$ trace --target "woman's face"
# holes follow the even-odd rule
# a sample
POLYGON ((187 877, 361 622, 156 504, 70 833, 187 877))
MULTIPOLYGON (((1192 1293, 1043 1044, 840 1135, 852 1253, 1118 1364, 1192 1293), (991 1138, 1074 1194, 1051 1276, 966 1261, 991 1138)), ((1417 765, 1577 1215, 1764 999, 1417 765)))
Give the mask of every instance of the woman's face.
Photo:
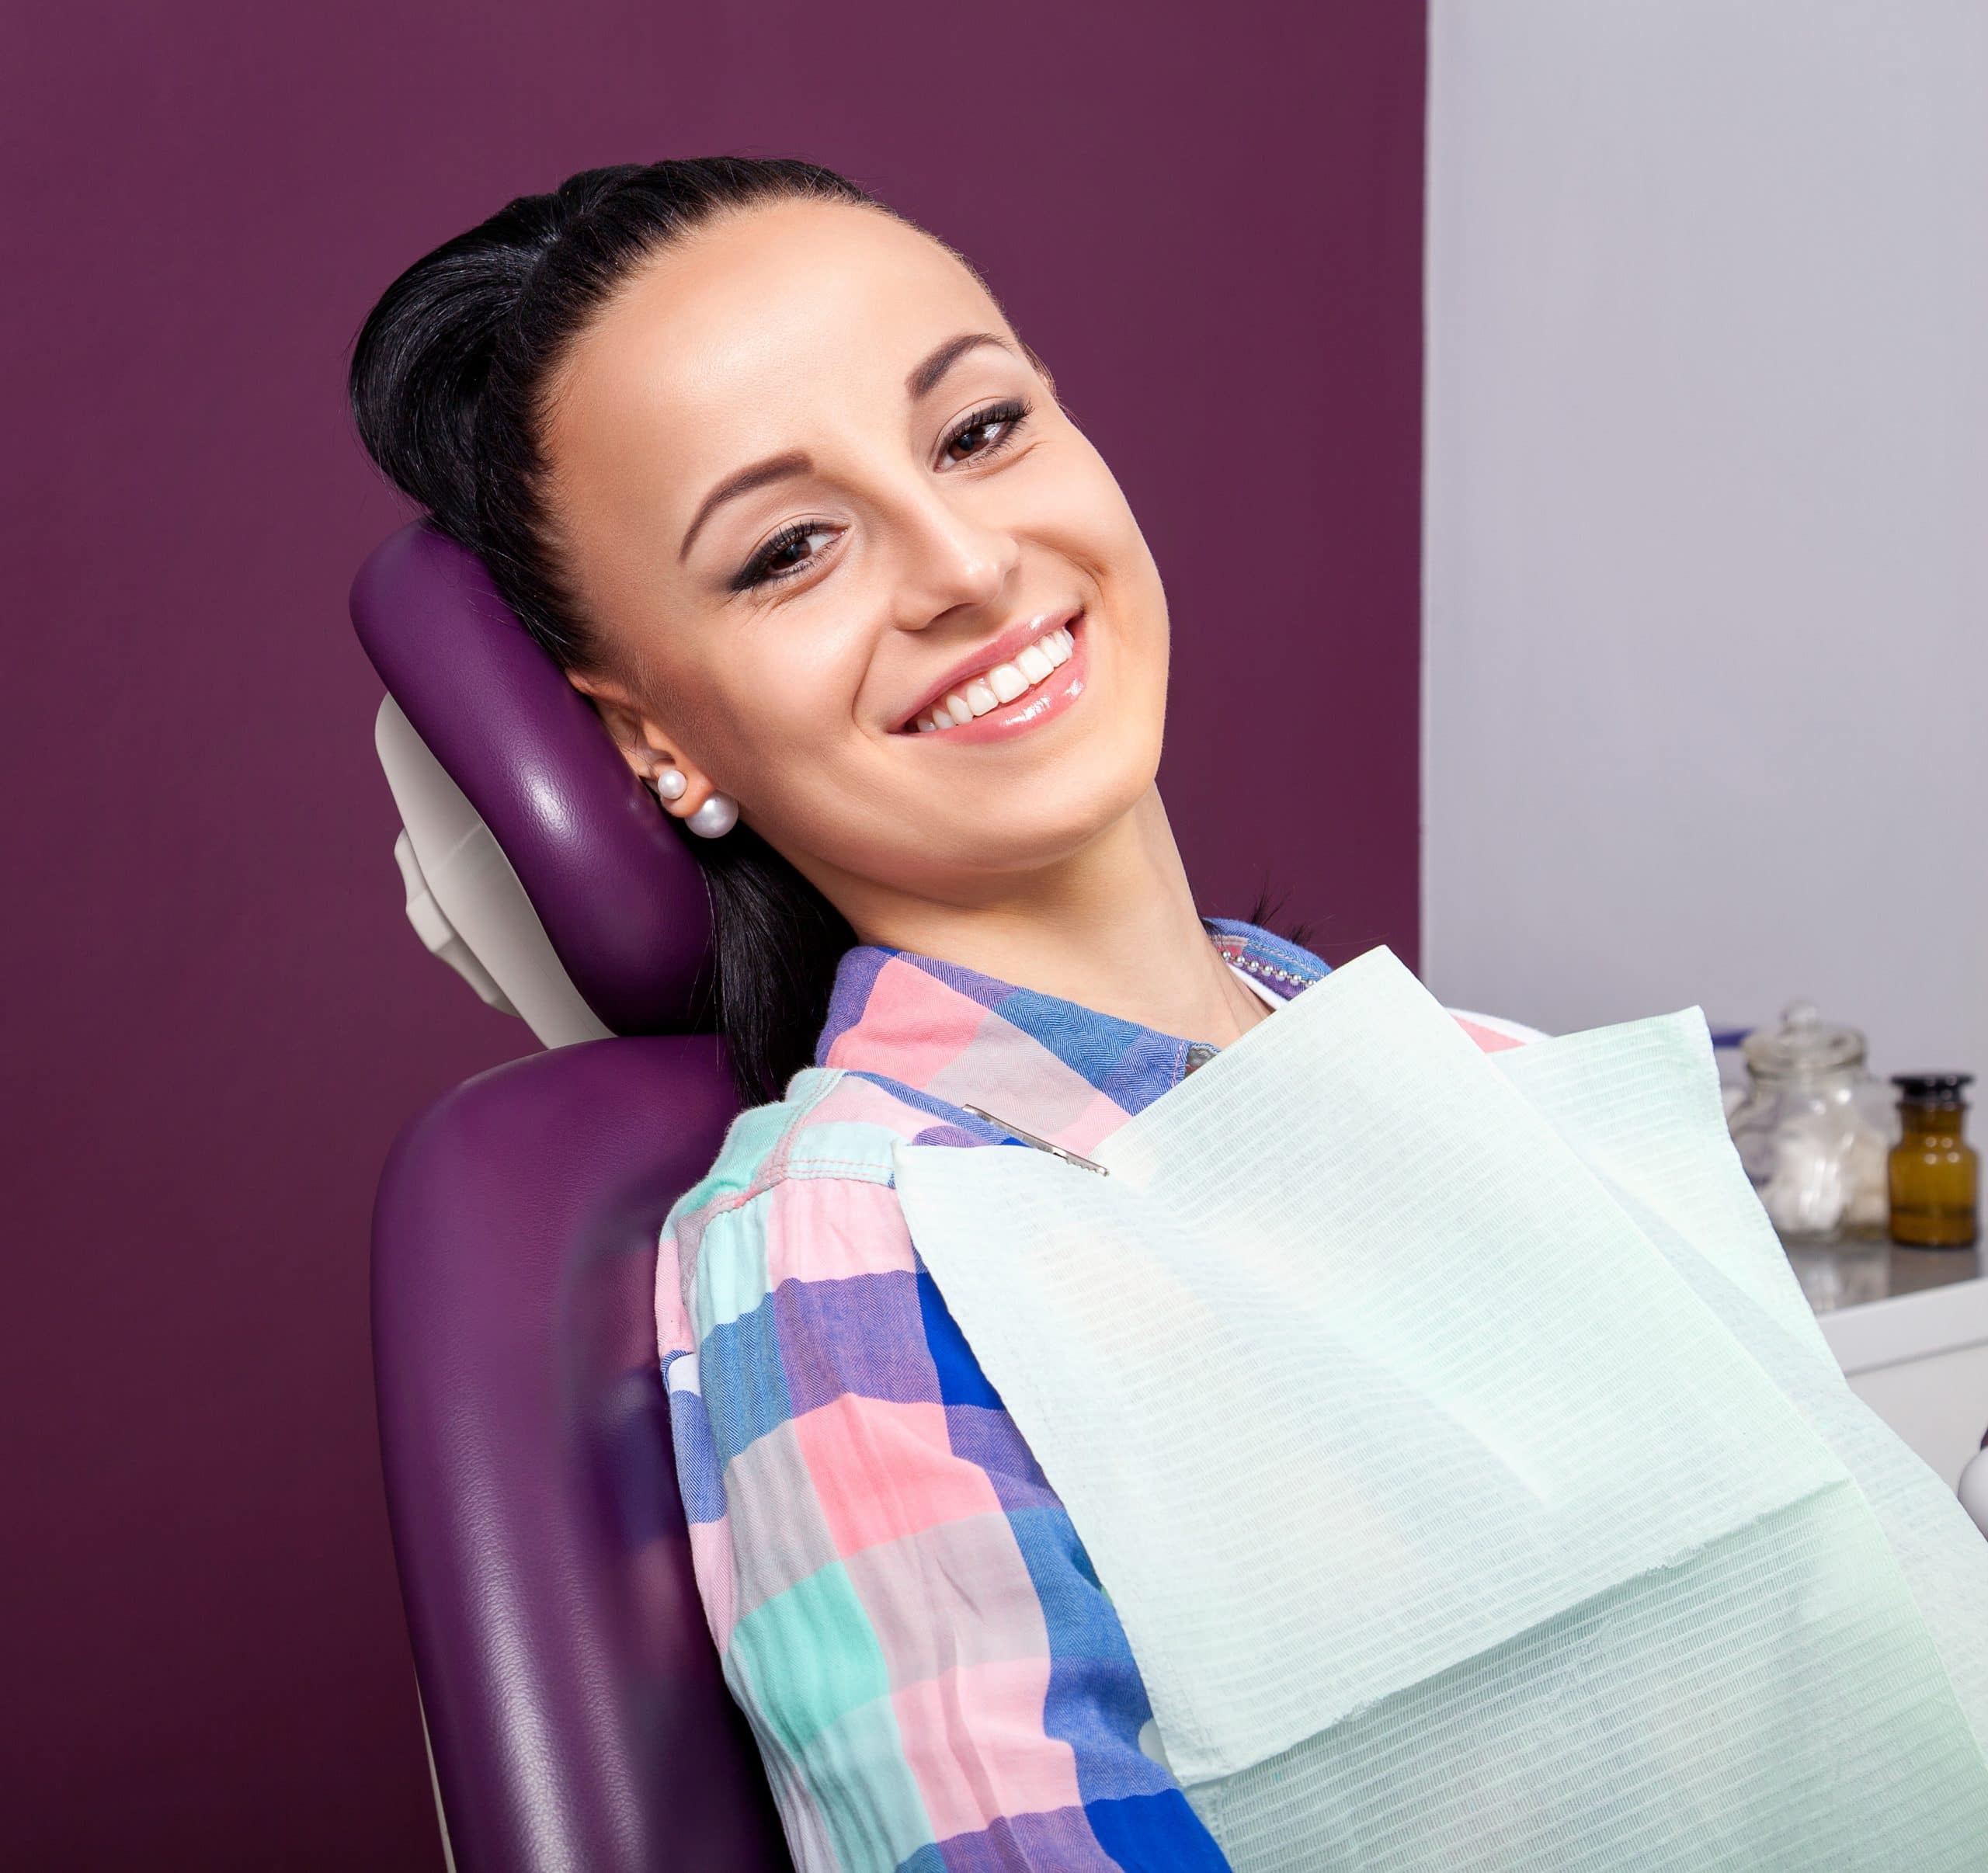
POLYGON ((853 205, 780 203, 710 224, 652 262, 588 328, 555 383, 547 436, 557 520, 582 610, 623 676, 574 674, 641 773, 674 764, 690 778, 679 812, 719 790, 739 801, 741 815, 863 930, 894 896, 989 903, 1074 854, 1128 811, 1152 783, 1159 760, 1168 658, 1168 617, 1158 569, 1111 472, 1061 408, 986 291, 938 242, 882 214, 853 205), (996 705, 963 726, 920 731, 913 719, 943 693, 996 705), (986 690, 964 679, 1075 617, 1068 645, 1052 635, 986 690))

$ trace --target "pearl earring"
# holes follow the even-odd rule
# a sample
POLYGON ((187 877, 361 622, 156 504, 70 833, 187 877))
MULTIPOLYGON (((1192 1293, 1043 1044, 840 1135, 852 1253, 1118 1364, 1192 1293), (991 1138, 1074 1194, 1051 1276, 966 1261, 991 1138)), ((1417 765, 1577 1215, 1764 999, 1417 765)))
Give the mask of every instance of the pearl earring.
POLYGON ((738 803, 728 795, 714 791, 700 806, 686 818, 683 822, 692 832, 705 838, 716 838, 731 830, 738 818, 738 803))
MULTIPOLYGON (((714 791, 696 811, 683 817, 683 822, 691 832, 704 838, 718 838, 730 830, 738 818, 738 803, 728 795, 714 791)), ((675 767, 664 767, 654 777, 653 784, 659 798, 669 801, 680 798, 687 789, 687 777, 675 767)))

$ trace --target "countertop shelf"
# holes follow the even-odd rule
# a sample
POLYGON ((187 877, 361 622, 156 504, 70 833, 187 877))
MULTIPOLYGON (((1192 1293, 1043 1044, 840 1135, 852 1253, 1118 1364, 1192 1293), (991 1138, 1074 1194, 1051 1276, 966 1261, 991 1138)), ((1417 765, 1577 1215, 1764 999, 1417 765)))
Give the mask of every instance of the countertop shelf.
POLYGON ((1950 1251, 1913 1249, 1887 1242, 1784 1242, 1783 1246, 1830 1348, 1854 1392, 1949 1486, 1955 1488, 1965 1466, 1988 1440, 1988 1267, 1979 1246, 1950 1251))
POLYGON ((1881 1241, 1783 1242, 1794 1272, 1846 1373, 1853 1374, 1988 1343, 1988 1275, 1979 1245, 1963 1249, 1923 1249, 1881 1241))
POLYGON ((1880 1239, 1791 1240, 1783 1238, 1783 1246, 1813 1310, 1820 1315, 1860 1305, 1981 1279, 1986 1274, 1980 1246, 1955 1249, 1920 1249, 1880 1239))

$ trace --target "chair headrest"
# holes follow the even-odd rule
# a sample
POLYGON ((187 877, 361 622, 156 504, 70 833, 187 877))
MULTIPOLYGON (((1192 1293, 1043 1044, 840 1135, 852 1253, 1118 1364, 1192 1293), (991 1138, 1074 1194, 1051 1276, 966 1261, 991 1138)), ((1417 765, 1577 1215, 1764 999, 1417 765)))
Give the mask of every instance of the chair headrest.
POLYGON ((351 615, 363 646, 384 685, 428 748, 483 819, 514 868, 572 983, 603 1023, 617 1034, 681 1033, 712 1024, 691 1018, 693 990, 711 947, 709 901, 698 865, 666 814, 627 764, 590 703, 574 688, 499 595, 480 559, 422 520, 392 533, 367 558, 350 589, 351 615))

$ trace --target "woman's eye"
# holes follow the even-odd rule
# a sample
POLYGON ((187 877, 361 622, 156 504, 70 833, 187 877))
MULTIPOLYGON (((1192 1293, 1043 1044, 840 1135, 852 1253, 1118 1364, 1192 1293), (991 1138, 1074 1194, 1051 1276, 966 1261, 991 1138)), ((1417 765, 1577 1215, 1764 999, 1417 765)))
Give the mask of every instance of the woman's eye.
POLYGON ((1000 427, 1003 432, 997 441, 971 449, 965 457, 951 458, 969 460, 998 453, 1009 447, 1027 419, 1031 406, 1019 400, 1010 400, 977 413, 949 437, 946 447, 948 453, 966 440, 989 429, 1000 427))
POLYGON ((811 539, 832 536, 832 530, 823 523, 809 521, 794 523, 775 536, 746 566, 734 581, 734 589, 742 591, 793 575, 805 568, 815 554, 807 554, 796 559, 787 557, 797 548, 804 547, 811 539))

